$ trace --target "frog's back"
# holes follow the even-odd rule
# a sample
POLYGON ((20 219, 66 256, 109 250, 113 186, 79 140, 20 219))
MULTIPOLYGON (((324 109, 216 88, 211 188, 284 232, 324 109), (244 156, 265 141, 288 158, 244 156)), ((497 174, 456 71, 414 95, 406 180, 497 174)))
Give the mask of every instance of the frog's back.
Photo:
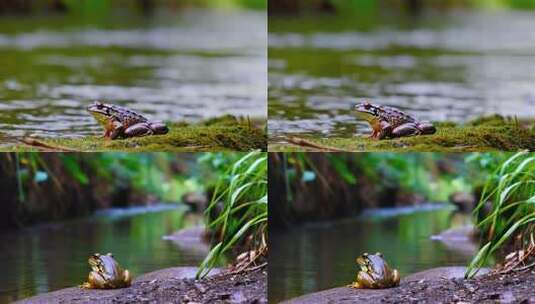
POLYGON ((395 127, 405 123, 414 122, 416 122, 416 119, 408 114, 402 111, 392 107, 385 106, 381 106, 382 110, 380 114, 381 119, 386 121, 390 123, 391 125, 395 127))
POLYGON ((148 119, 142 115, 130 109, 123 107, 115 105, 110 106, 112 109, 115 117, 127 128, 127 127, 135 124, 144 122, 148 122, 148 119))

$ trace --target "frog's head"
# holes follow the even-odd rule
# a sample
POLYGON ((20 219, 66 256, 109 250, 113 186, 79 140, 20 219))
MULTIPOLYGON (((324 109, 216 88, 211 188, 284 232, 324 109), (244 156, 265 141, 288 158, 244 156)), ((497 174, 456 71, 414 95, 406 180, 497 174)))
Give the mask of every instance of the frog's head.
POLYGON ((376 106, 368 102, 363 102, 365 103, 360 103, 354 106, 354 110, 357 112, 358 116, 368 121, 375 119, 379 116, 379 107, 376 106))
POLYGON ((115 273, 119 266, 113 257, 114 256, 110 253, 106 254, 107 255, 102 255, 98 253, 96 253, 89 257, 88 262, 91 266, 92 270, 101 273, 115 273))
POLYGON ((87 107, 87 111, 93 115, 97 121, 101 124, 105 124, 107 120, 108 119, 113 116, 114 112, 114 110, 112 106, 106 104, 99 101, 95 101, 87 107))
POLYGON ((371 274, 374 273, 382 273, 383 268, 388 267, 383 257, 382 253, 376 252, 378 253, 372 254, 364 253, 355 260, 361 271, 371 274))
POLYGON ((95 253, 89 257, 88 262, 91 267, 93 271, 100 271, 102 267, 102 261, 101 256, 99 253, 95 253))

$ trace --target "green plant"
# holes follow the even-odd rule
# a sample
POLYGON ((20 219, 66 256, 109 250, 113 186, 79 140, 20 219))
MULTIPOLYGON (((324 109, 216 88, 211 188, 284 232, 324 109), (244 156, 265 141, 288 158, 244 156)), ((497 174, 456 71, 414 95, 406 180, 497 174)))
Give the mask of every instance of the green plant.
POLYGON ((267 154, 262 152, 252 152, 242 156, 235 161, 225 166, 225 161, 220 158, 221 154, 212 155, 209 159, 216 169, 224 170, 216 184, 213 196, 209 205, 205 212, 208 221, 208 228, 215 234, 217 242, 201 264, 197 273, 197 279, 206 276, 220 258, 237 244, 242 244, 245 240, 251 241, 250 245, 259 250, 264 247, 267 231, 268 212, 267 203, 267 154), (220 209, 215 217, 210 216, 216 209, 220 209))
POLYGON ((521 246, 526 244, 526 238, 532 235, 532 228, 531 223, 535 221, 535 155, 524 152, 520 152, 508 158, 490 175, 483 189, 480 201, 474 210, 474 214, 477 221, 477 228, 484 233, 486 241, 469 265, 465 277, 473 277, 494 253, 505 246, 510 245, 513 236, 520 236, 521 246), (484 216, 478 216, 489 203, 491 208, 489 213, 484 216))

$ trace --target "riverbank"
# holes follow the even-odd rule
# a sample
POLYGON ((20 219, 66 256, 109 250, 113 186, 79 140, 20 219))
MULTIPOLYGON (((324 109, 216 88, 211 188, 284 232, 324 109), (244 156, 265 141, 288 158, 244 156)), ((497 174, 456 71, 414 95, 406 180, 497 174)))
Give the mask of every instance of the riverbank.
POLYGON ((376 140, 365 137, 337 138, 320 138, 312 136, 288 137, 288 144, 269 144, 268 150, 275 152, 284 152, 305 150, 312 151, 381 151, 410 152, 435 151, 439 152, 504 151, 535 150, 535 133, 532 127, 533 121, 521 122, 496 115, 491 117, 481 118, 460 126, 450 122, 435 123, 437 130, 436 134, 422 136, 408 137, 386 140, 376 140))
POLYGON ((504 274, 494 273, 485 273, 473 279, 463 279, 465 267, 440 267, 413 274, 402 280, 400 286, 395 288, 375 290, 366 289, 358 290, 346 287, 335 288, 306 295, 283 302, 287 304, 311 303, 364 303, 376 302, 385 303, 507 303, 535 303, 535 291, 532 283, 535 278, 535 273, 533 269, 528 269, 521 271, 504 274))
POLYGON ((110 140, 97 136, 90 136, 82 138, 52 139, 46 138, 26 138, 24 142, 18 143, 2 148, 3 152, 20 151, 82 151, 86 152, 107 151, 148 152, 158 151, 183 152, 226 150, 246 151, 255 150, 266 150, 267 136, 265 130, 265 121, 244 119, 228 116, 224 116, 195 124, 189 124, 177 122, 169 125, 169 134, 114 140, 110 140))
POLYGON ((174 267, 160 270, 143 275, 133 281, 132 286, 128 288, 108 290, 82 289, 78 287, 73 287, 39 295, 16 302, 20 304, 65 303, 139 303, 143 302, 172 303, 267 303, 267 267, 247 272, 234 273, 218 269, 213 270, 210 276, 200 280, 194 280, 197 267, 174 267))
POLYGON ((462 302, 469 303, 535 303, 535 290, 532 283, 535 279, 535 273, 533 268, 522 271, 503 274, 496 273, 484 275, 471 280, 461 279, 444 279, 425 282, 411 282, 394 292, 390 292, 387 297, 386 296, 382 303, 458 303, 462 302))

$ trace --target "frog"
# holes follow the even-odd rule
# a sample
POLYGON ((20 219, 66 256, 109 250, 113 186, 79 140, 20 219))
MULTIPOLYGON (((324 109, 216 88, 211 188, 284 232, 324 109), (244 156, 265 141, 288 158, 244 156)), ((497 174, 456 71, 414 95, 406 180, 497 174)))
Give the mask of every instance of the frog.
POLYGON ((373 254, 364 253, 355 260, 360 269, 357 274, 356 281, 352 283, 349 287, 360 289, 379 289, 395 287, 399 285, 400 281, 400 276, 398 270, 391 268, 385 260, 381 252, 373 254))
POLYGON ((373 130, 370 138, 376 139, 378 140, 390 138, 397 138, 409 136, 434 134, 436 130, 432 123, 425 121, 420 121, 408 114, 395 108, 387 106, 372 104, 368 102, 363 102, 354 106, 354 109, 359 117, 367 121, 371 126, 373 130))
POLYGON ((96 253, 89 257, 88 262, 92 269, 88 276, 88 280, 81 285, 82 288, 89 289, 112 289, 129 287, 131 284, 132 277, 129 271, 122 268, 114 258, 112 254, 110 253, 103 255, 96 253))
POLYGON ((142 136, 167 134, 169 130, 167 126, 161 122, 152 122, 144 116, 128 108, 116 105, 103 103, 104 102, 96 101, 88 106, 87 110, 97 121, 104 129, 104 138, 112 139, 137 137, 142 136))

